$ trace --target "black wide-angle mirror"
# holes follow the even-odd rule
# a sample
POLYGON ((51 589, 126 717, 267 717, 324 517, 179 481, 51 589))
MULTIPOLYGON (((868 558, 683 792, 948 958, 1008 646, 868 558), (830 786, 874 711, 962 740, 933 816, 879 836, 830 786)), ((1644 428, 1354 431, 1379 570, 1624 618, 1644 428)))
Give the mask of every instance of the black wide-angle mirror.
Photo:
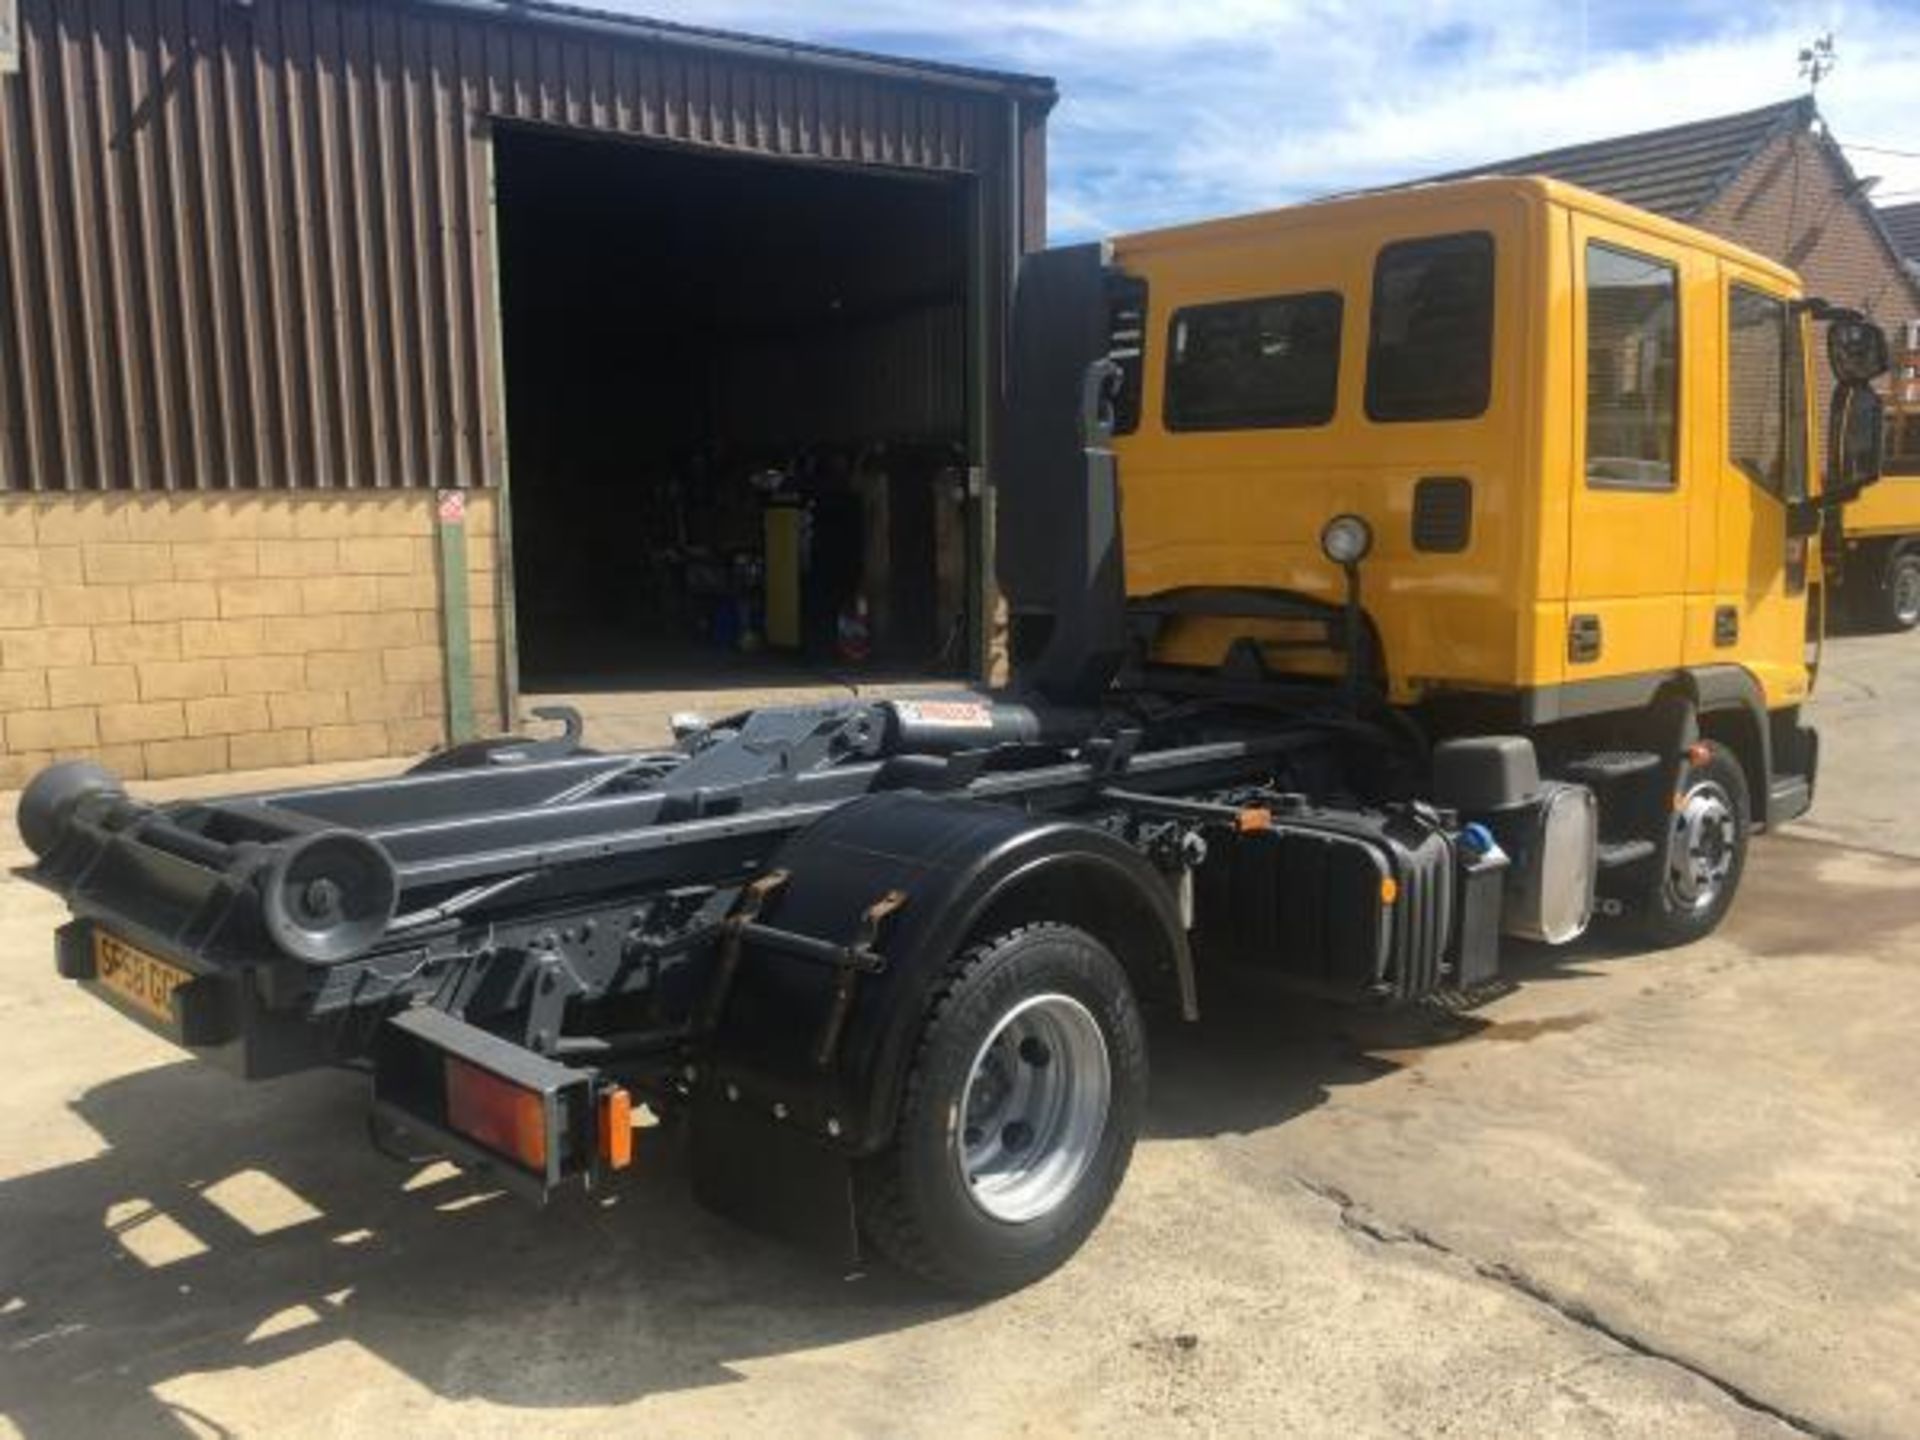
POLYGON ((1837 318, 1829 324, 1827 336, 1829 362, 1834 377, 1844 385, 1862 386, 1886 372, 1890 365, 1889 347, 1884 331, 1872 322, 1859 318, 1837 318))
POLYGON ((1841 384, 1835 388, 1829 418, 1829 451, 1825 490, 1837 499, 1849 498, 1881 478, 1884 459, 1885 406, 1879 395, 1863 384, 1841 384))

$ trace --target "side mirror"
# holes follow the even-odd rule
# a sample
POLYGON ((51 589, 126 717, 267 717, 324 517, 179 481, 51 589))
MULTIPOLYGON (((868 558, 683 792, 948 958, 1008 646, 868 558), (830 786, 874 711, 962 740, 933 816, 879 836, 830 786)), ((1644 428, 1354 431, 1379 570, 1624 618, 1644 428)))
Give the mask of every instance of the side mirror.
POLYGON ((1884 402, 1867 384, 1842 382, 1833 391, 1828 424, 1828 453, 1825 475, 1820 493, 1807 499, 1791 502, 1788 507, 1788 533, 1795 538, 1819 534, 1824 515, 1849 503, 1883 476, 1886 420, 1884 402))
POLYGON ((1889 347, 1885 332, 1872 322, 1856 315, 1831 319, 1827 335, 1829 361, 1833 376, 1844 386, 1863 387, 1890 369, 1889 347))
POLYGON ((1841 383, 1835 390, 1829 416, 1829 453, 1822 499, 1829 507, 1844 504, 1881 478, 1884 461, 1885 425, 1884 404, 1880 397, 1863 383, 1841 383))

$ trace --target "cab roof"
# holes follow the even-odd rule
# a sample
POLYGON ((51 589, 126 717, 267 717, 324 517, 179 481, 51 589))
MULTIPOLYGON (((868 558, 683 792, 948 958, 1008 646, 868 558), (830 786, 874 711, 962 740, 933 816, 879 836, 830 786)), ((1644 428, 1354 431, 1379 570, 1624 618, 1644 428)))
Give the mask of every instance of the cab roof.
POLYGON ((1757 253, 1698 228, 1654 214, 1584 188, 1543 176, 1482 176, 1346 194, 1275 209, 1116 236, 1111 244, 1120 256, 1170 252, 1215 243, 1234 243, 1306 229, 1361 227, 1412 220, 1442 204, 1511 199, 1526 204, 1554 206, 1641 229, 1651 235, 1719 256, 1776 279, 1782 286, 1798 291, 1802 283, 1793 271, 1757 253))

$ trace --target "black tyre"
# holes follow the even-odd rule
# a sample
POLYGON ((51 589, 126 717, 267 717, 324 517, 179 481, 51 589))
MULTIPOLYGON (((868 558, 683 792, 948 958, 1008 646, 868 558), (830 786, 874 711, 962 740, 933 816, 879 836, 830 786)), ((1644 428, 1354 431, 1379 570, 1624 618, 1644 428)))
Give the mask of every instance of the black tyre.
POLYGON ((1004 1293, 1035 1281, 1068 1260, 1100 1221, 1125 1175, 1144 1111, 1148 1069, 1144 1029, 1128 978, 1111 952, 1086 932, 1060 924, 1036 924, 987 940, 958 956, 934 998, 908 1079, 896 1135, 890 1148, 866 1163, 859 1175, 862 1227, 871 1244, 893 1262, 947 1289, 982 1295, 1004 1293))
POLYGON ((1716 741, 1707 741, 1695 747, 1679 791, 1647 893, 1634 918, 1643 940, 1660 949, 1687 944, 1713 932, 1729 912, 1743 874, 1751 827, 1750 793, 1744 771, 1731 750, 1716 741))
POLYGON ((1884 567, 1875 597, 1873 621, 1881 630, 1897 632, 1909 631, 1920 625, 1920 551, 1906 550, 1893 553, 1884 567))

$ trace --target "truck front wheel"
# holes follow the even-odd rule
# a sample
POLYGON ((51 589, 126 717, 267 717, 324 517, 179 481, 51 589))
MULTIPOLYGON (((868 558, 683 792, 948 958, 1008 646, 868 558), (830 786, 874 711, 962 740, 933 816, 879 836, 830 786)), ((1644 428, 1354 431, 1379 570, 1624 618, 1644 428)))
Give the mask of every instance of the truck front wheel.
POLYGON ((1899 550, 1892 554, 1886 564, 1879 589, 1876 619, 1881 629, 1898 632, 1909 631, 1920 625, 1920 550, 1899 550))
POLYGON ((1744 868, 1750 831, 1750 796, 1745 774, 1732 750, 1711 739, 1695 746, 1670 814, 1662 853, 1637 918, 1644 939, 1661 949, 1686 944, 1712 933, 1732 905, 1744 868))
POLYGON ((933 1000, 909 1077, 894 1143, 861 1170, 861 1215, 864 1234, 889 1260, 945 1288, 984 1295, 1011 1291, 1046 1275, 1073 1254, 1104 1215, 1125 1173, 1142 1118, 1147 1085, 1146 1036, 1127 976, 1112 952, 1084 931, 1060 924, 1033 924, 969 948, 954 962, 933 1000))

